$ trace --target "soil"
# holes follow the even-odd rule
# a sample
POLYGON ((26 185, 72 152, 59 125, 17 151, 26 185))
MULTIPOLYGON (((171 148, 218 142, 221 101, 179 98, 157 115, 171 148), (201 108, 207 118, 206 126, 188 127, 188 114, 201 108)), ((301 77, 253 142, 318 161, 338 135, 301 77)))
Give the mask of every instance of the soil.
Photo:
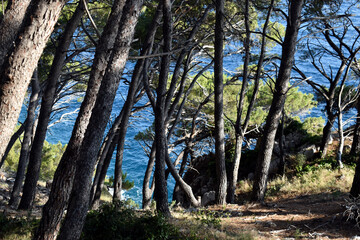
POLYGON ((334 193, 325 193, 310 195, 299 196, 294 198, 288 198, 276 199, 272 201, 261 204, 228 205, 225 210, 214 206, 212 209, 223 213, 222 224, 224 230, 234 236, 244 231, 252 231, 257 233, 257 239, 354 239, 360 239, 360 229, 356 227, 354 222, 347 221, 343 214, 346 209, 345 207, 347 194, 336 192, 334 193))

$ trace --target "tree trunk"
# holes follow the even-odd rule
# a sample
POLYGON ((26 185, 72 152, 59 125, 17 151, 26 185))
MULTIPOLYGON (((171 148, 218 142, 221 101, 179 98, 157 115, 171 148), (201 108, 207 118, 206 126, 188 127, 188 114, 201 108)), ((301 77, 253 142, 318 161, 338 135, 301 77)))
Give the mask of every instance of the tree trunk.
POLYGON ((18 35, 21 28, 22 28, 26 13, 31 0, 13 0, 8 2, 8 4, 4 14, 0 22, 0 66, 2 66, 7 55, 12 47, 15 40, 18 35))
POLYGON ((224 0, 216 0, 216 12, 215 35, 215 45, 214 68, 214 78, 215 100, 214 98, 215 106, 215 111, 214 115, 215 121, 215 150, 216 164, 217 180, 217 184, 216 203, 222 205, 226 204, 227 185, 227 181, 225 161, 224 123, 223 114, 223 56, 224 34, 224 0))
MULTIPOLYGON (((145 209, 149 209, 151 204, 151 199, 154 189, 155 184, 151 184, 151 186, 150 187, 151 174, 154 168, 156 151, 155 141, 154 141, 152 146, 146 171, 145 172, 143 183, 142 194, 143 194, 142 203, 142 208, 145 209)), ((153 176, 153 181, 151 182, 154 182, 154 178, 153 176)))
POLYGON ((25 95, 28 86, 39 59, 56 23, 62 8, 67 1, 65 0, 50 1, 46 0, 38 0, 31 6, 30 13, 26 20, 27 25, 15 43, 14 49, 9 53, 1 67, 0 82, 0 158, 4 155, 5 149, 13 133, 13 130, 17 122, 25 95))
POLYGON ((100 182, 105 180, 107 170, 112 158, 113 153, 116 147, 118 140, 118 129, 121 122, 123 114, 123 109, 114 122, 106 137, 100 150, 98 156, 98 163, 96 169, 95 177, 94 178, 90 196, 91 208, 98 206, 94 206, 95 201, 97 203, 100 198, 102 187, 99 189, 97 188, 104 183, 100 182), (103 172, 105 174, 103 177, 103 172))
POLYGON ((111 54, 109 62, 99 90, 98 96, 93 109, 80 151, 79 158, 77 162, 77 167, 66 216, 62 225, 58 239, 60 240, 77 239, 80 237, 82 229, 89 206, 89 201, 92 176, 97 155, 107 123, 111 114, 112 106, 127 59, 134 34, 134 32, 142 4, 142 0, 128 0, 125 4, 120 23, 118 35, 116 37, 113 50, 111 54))
POLYGON ((276 132, 283 109, 292 67, 293 65, 298 33, 300 26, 301 8, 302 10, 303 0, 291 0, 288 16, 289 14, 282 50, 282 57, 278 77, 275 84, 275 89, 272 102, 266 122, 265 126, 256 168, 253 189, 252 196, 252 200, 257 201, 263 201, 265 193, 269 167, 271 160, 275 137, 276 132))
POLYGON ((113 140, 110 144, 109 149, 105 154, 106 154, 104 160, 103 158, 103 163, 101 168, 97 169, 98 172, 99 170, 97 181, 94 181, 92 191, 93 197, 92 195, 90 199, 91 203, 91 206, 89 206, 93 209, 97 209, 99 206, 102 189, 104 185, 105 177, 106 179, 107 170, 111 162, 113 153, 117 144, 118 140, 118 135, 116 135, 113 140))
POLYGON ((49 199, 43 209, 42 218, 38 230, 34 239, 55 239, 59 230, 61 220, 69 199, 75 173, 77 160, 79 156, 79 151, 82 144, 85 132, 89 122, 91 112, 95 103, 101 82, 105 72, 118 30, 119 25, 125 0, 116 0, 113 5, 110 15, 101 37, 97 46, 94 60, 90 76, 86 94, 74 126, 72 134, 65 152, 62 157, 54 176, 49 199))
POLYGON ((230 203, 234 203, 236 186, 238 178, 238 172, 240 163, 242 147, 244 136, 246 129, 242 129, 242 125, 241 121, 242 117, 242 113, 244 108, 245 93, 246 93, 248 79, 248 68, 250 57, 250 41, 251 33, 250 35, 249 16, 249 0, 245 0, 245 11, 244 16, 245 20, 246 36, 244 43, 245 53, 244 59, 243 74, 243 78, 242 85, 240 93, 240 99, 238 103, 237 111, 237 115, 235 127, 235 138, 236 138, 234 159, 233 164, 232 171, 230 177, 229 191, 228 195, 228 199, 230 203))
MULTIPOLYGON (((155 110, 155 144, 156 146, 155 171, 154 175, 155 179, 155 188, 154 197, 156 201, 156 206, 157 212, 162 214, 169 218, 170 214, 168 203, 167 188, 167 183, 165 177, 165 163, 167 150, 166 126, 165 122, 166 114, 165 104, 166 98, 166 90, 169 70, 170 62, 170 55, 164 55, 161 59, 161 66, 158 86, 156 90, 157 96, 155 110)), ((163 0, 163 33, 164 43, 163 52, 170 52, 171 50, 172 19, 171 8, 171 0, 163 0)))
POLYGON ((82 16, 85 11, 84 2, 80 0, 80 2, 59 40, 59 44, 56 50, 51 69, 46 81, 47 85, 42 99, 41 107, 36 131, 33 144, 31 149, 29 163, 23 190, 23 195, 18 209, 28 209, 32 207, 32 204, 35 197, 36 185, 39 177, 41 164, 42 150, 46 135, 48 125, 56 92, 56 86, 57 82, 60 77, 62 68, 64 64, 68 48, 69 48, 73 35, 79 24, 82 16))
POLYGON ((31 86, 32 86, 32 91, 29 103, 27 117, 24 131, 24 135, 22 144, 16 176, 9 203, 9 205, 16 207, 19 203, 20 197, 20 193, 22 188, 23 180, 24 180, 26 167, 28 163, 31 142, 33 135, 33 129, 36 116, 36 108, 38 104, 39 95, 40 89, 39 83, 38 81, 37 70, 35 70, 31 86))
MULTIPOLYGON (((124 112, 123 117, 119 129, 119 134, 115 166, 114 183, 114 191, 113 200, 121 200, 122 170, 122 165, 124 149, 125 141, 126 134, 132 109, 135 102, 136 93, 138 89, 140 82, 142 74, 142 70, 144 63, 144 59, 140 59, 136 64, 134 70, 128 92, 127 97, 122 110, 124 112)), ((142 48, 140 55, 143 56, 151 52, 155 35, 159 25, 159 22, 162 16, 161 7, 160 3, 156 11, 148 30, 147 35, 142 48)))
POLYGON ((321 143, 320 148, 321 154, 322 152, 321 157, 323 158, 326 156, 329 143, 331 136, 332 128, 336 118, 336 115, 332 114, 328 114, 328 120, 324 128, 323 129, 323 134, 321 143))

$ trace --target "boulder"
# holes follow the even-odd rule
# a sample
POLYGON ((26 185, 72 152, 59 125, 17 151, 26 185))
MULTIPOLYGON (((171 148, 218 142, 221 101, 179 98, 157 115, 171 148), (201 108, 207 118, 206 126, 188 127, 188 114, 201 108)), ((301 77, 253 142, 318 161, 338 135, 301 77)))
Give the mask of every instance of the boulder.
POLYGON ((215 191, 208 191, 210 192, 206 192, 205 195, 204 193, 201 199, 201 206, 206 206, 214 202, 215 200, 215 191))
POLYGON ((314 156, 318 151, 317 147, 314 144, 307 147, 304 147, 300 153, 301 154, 305 155, 306 159, 309 160, 313 158, 314 156))

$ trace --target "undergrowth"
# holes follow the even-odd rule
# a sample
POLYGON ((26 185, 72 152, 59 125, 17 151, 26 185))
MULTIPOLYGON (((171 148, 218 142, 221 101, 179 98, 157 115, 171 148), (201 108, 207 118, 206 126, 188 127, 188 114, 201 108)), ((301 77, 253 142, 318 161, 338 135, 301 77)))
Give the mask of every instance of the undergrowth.
POLYGON ((4 213, 0 213, 0 239, 5 240, 14 240, 31 239, 31 237, 38 225, 39 221, 39 220, 27 218, 14 218, 6 216, 4 213))
POLYGON ((121 239, 150 239, 148 240, 157 239, 186 239, 179 231, 176 227, 169 223, 166 217, 159 215, 155 215, 150 212, 138 213, 133 209, 128 207, 122 202, 117 202, 113 203, 108 203, 101 206, 99 210, 91 211, 87 216, 81 239, 91 240, 106 239, 110 240, 121 239))
MULTIPOLYGON (((288 196, 288 197, 309 194, 314 194, 326 192, 336 193, 337 192, 349 192, 354 174, 354 167, 347 165, 342 169, 336 169, 333 160, 329 159, 325 159, 322 161, 318 160, 310 165, 303 164, 296 167, 295 172, 290 175, 279 176, 269 181, 267 187, 266 197, 271 198, 281 196, 283 197, 288 196)), ((247 194, 251 192, 252 188, 252 181, 246 180, 242 180, 239 185, 238 192, 242 194, 247 194)))

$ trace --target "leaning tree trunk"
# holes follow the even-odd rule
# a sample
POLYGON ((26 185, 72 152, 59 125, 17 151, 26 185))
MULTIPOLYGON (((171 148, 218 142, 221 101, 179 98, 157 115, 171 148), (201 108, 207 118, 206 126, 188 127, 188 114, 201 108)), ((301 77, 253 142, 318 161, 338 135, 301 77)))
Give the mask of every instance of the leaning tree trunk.
POLYGON ((275 84, 275 89, 272 102, 265 126, 256 168, 253 189, 252 196, 252 200, 257 201, 263 201, 265 193, 269 168, 271 160, 275 137, 277 129, 283 108, 290 78, 291 70, 293 65, 298 33, 301 21, 301 11, 303 3, 303 0, 290 0, 289 16, 287 24, 285 36, 282 49, 282 57, 278 77, 275 84))
POLYGON ((38 80, 37 71, 35 70, 31 86, 32 86, 32 91, 29 102, 25 127, 23 140, 21 149, 20 154, 16 176, 10 199, 8 204, 16 208, 19 202, 20 198, 20 194, 22 187, 23 182, 25 175, 25 171, 28 163, 30 148, 31 150, 31 141, 33 136, 33 132, 34 124, 36 116, 36 110, 38 103, 40 88, 38 80))
POLYGON ((4 154, 5 149, 13 133, 13 130, 17 122, 25 95, 28 86, 39 59, 56 23, 62 8, 67 1, 65 0, 37 0, 31 7, 29 14, 26 18, 26 25, 16 41, 14 49, 10 51, 1 67, 0 78, 0 159, 4 154))
POLYGON ((14 0, 12 1, 8 1, 8 4, 4 14, 0 21, 0 67, 3 64, 7 54, 8 54, 24 22, 26 12, 31 1, 32 0, 14 0))
POLYGON ((98 154, 97 166, 90 195, 91 208, 97 208, 97 205, 100 199, 103 183, 105 179, 107 170, 111 160, 118 141, 118 129, 122 120, 123 112, 122 110, 115 120, 111 128, 108 132, 106 137, 98 154))
MULTIPOLYGON (((143 195, 142 200, 142 208, 145 209, 149 209, 151 205, 151 199, 153 194, 154 188, 155 185, 153 184, 150 185, 151 177, 152 172, 155 164, 155 160, 156 150, 155 142, 153 142, 148 162, 146 171, 145 172, 143 183, 142 194, 143 195)), ((152 184, 154 181, 154 176, 153 179, 152 184)))
POLYGON ((78 26, 85 11, 84 2, 81 0, 72 17, 68 23, 62 35, 59 40, 59 44, 56 50, 53 62, 48 76, 46 82, 46 87, 42 99, 41 107, 34 139, 30 154, 29 164, 24 185, 23 194, 19 207, 19 209, 27 209, 31 208, 35 197, 36 187, 40 172, 43 145, 45 140, 47 129, 56 93, 56 85, 60 77, 62 68, 65 62, 67 51, 70 45, 74 33, 78 26))
MULTIPOLYGON (((123 117, 120 125, 118 134, 119 134, 117 150, 116 157, 114 179, 114 191, 113 200, 121 200, 122 176, 122 165, 126 134, 132 109, 135 103, 135 99, 137 90, 140 83, 142 71, 144 63, 144 59, 140 59, 136 64, 134 70, 128 92, 127 97, 122 110, 123 112, 123 117)), ((143 56, 151 52, 155 35, 159 25, 159 22, 162 16, 161 7, 160 3, 153 18, 145 39, 140 55, 143 56)))
POLYGON ((227 181, 225 161, 225 143, 223 109, 223 61, 224 29, 224 0, 216 0, 216 12, 215 35, 215 45, 214 68, 214 82, 215 100, 214 98, 215 106, 215 151, 216 163, 217 181, 217 185, 216 202, 223 205, 226 204, 227 185, 227 181))
POLYGON ((72 135, 55 173, 48 201, 43 209, 42 217, 35 239, 55 239, 60 227, 60 222, 63 216, 70 194, 75 173, 77 160, 79 155, 79 151, 83 141, 85 131, 89 123, 90 115, 95 103, 99 89, 101 81, 104 75, 109 57, 112 50, 119 25, 125 0, 116 0, 113 5, 110 15, 101 37, 97 46, 94 60, 85 97, 81 107, 73 129, 72 135))
POLYGON ((118 35, 116 37, 113 50, 104 76, 99 91, 98 96, 93 109, 80 151, 79 158, 77 164, 76 173, 66 216, 62 225, 58 239, 60 240, 77 239, 80 237, 82 229, 89 206, 89 201, 92 176, 97 155, 107 123, 111 114, 112 106, 127 59, 134 34, 134 32, 142 4, 142 0, 128 0, 125 4, 120 23, 118 35))

